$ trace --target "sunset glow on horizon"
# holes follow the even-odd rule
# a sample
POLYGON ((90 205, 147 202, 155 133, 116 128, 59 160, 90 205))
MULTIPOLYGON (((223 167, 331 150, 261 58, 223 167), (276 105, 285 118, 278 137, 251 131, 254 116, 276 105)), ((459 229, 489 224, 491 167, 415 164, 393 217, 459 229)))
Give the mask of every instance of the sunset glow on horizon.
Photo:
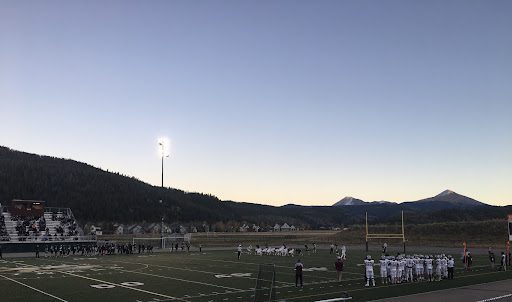
POLYGON ((214 195, 224 200, 271 204, 330 205, 348 195, 367 201, 383 200, 401 202, 431 197, 447 189, 492 205, 512 205, 512 17, 512 1, 497 1, 291 1, 244 2, 232 1, 199 2, 179 1, 72 1, 31 2, 5 1, 0 4, 0 121, 0 145, 26 152, 69 158, 134 177, 160 187, 162 157, 160 142, 164 142, 164 186, 214 195))

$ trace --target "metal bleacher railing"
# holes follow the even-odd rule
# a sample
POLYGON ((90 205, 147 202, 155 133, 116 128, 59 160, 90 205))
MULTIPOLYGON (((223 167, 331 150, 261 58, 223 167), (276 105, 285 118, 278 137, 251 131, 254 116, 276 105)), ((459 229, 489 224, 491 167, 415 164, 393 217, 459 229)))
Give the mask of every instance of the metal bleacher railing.
POLYGON ((76 231, 74 235, 65 235, 69 232, 64 232, 60 235, 56 233, 56 228, 62 226, 60 219, 63 218, 67 218, 75 222, 77 222, 70 208, 46 207, 43 214, 46 222, 46 226, 50 229, 49 235, 47 235, 42 231, 38 234, 32 234, 28 236, 19 236, 16 227, 18 224, 18 219, 13 220, 7 206, 1 206, 1 210, 0 215, 4 216, 4 222, 8 235, 0 236, 0 241, 6 242, 7 241, 19 243, 50 242, 91 242, 96 241, 96 236, 85 236, 82 228, 75 224, 75 229, 76 231))

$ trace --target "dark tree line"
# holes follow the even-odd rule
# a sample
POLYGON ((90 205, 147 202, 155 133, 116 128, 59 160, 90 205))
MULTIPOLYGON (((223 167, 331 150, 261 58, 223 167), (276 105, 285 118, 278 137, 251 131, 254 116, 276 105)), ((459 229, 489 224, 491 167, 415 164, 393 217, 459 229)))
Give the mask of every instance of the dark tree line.
POLYGON ((398 205, 394 204, 340 207, 303 206, 289 205, 280 207, 220 200, 216 197, 208 194, 190 193, 175 189, 155 187, 134 178, 102 170, 89 165, 72 160, 55 158, 16 151, 5 147, 0 147, 0 202, 4 203, 13 199, 34 199, 47 201, 47 206, 71 208, 76 218, 82 222, 99 222, 112 221, 124 223, 141 222, 159 222, 163 216, 167 222, 205 221, 211 224, 220 221, 245 221, 252 223, 269 225, 286 223, 313 228, 358 224, 364 222, 364 212, 368 210, 372 223, 400 220, 399 210, 405 210, 410 223, 474 220, 483 220, 493 218, 503 218, 505 214, 512 211, 512 207, 498 207, 486 206, 469 209, 458 208, 447 211, 443 208, 435 207, 431 211, 423 207, 420 211, 412 205, 398 205))

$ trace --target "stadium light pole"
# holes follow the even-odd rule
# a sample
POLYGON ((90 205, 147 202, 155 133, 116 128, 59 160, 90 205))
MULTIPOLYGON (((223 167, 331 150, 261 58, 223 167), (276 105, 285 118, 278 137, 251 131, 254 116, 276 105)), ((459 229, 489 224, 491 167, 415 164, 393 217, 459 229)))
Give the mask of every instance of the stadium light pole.
POLYGON ((164 143, 163 141, 159 141, 159 143, 158 143, 161 148, 161 186, 163 189, 164 183, 164 157, 169 157, 169 155, 165 155, 165 148, 164 143))

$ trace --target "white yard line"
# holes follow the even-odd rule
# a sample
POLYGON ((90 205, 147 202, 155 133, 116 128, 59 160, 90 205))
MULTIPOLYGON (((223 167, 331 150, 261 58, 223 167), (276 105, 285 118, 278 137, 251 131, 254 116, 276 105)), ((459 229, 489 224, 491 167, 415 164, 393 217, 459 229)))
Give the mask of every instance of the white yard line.
MULTIPOLYGON (((190 269, 181 268, 164 265, 149 264, 143 263, 132 262, 118 261, 111 261, 113 260, 109 261, 115 263, 136 264, 158 267, 171 269, 187 271, 194 272, 210 274, 217 275, 222 274, 224 273, 218 273, 206 271, 190 269)), ((294 284, 290 282, 275 281, 276 283, 280 283, 290 285, 294 284)), ((236 277, 239 278, 246 279, 257 280, 257 278, 249 277, 236 277)))
POLYGON ((241 289, 235 288, 222 286, 203 282, 189 280, 177 278, 166 276, 159 275, 134 271, 120 269, 116 269, 116 270, 126 272, 151 276, 156 277, 167 279, 175 280, 190 283, 192 283, 204 285, 214 287, 226 289, 234 291, 244 291, 241 289))
POLYGON ((28 288, 43 294, 47 296, 51 297, 57 300, 64 302, 68 302, 68 301, 58 297, 51 294, 38 289, 23 283, 5 276, 1 275, 0 276, 0 277, 28 288))
MULTIPOLYGON (((217 260, 219 259, 208 259, 194 258, 194 259, 206 261, 222 262, 229 263, 244 264, 255 265, 259 265, 262 263, 256 263, 241 261, 217 260)), ((275 265, 277 267, 290 269, 294 269, 293 268, 289 266, 275 265)), ((362 273, 355 273, 343 271, 344 274, 353 274, 362 275, 362 273)), ((335 273, 335 271, 333 270, 327 270, 325 271, 315 271, 318 272, 326 272, 335 273)), ((316 278, 331 279, 331 278, 319 276, 315 276, 316 278)), ((292 273, 291 273, 289 274, 294 274, 292 273)))
MULTIPOLYGON (((146 275, 155 277, 167 279, 180 281, 183 282, 199 284, 208 286, 213 287, 221 288, 229 290, 238 292, 240 291, 244 291, 244 290, 236 288, 222 286, 209 283, 202 282, 178 278, 147 273, 140 272, 136 270, 130 270, 122 269, 118 268, 120 269, 115 269, 113 270, 131 273, 138 274, 146 275)), ((118 261, 116 262, 127 263, 133 263, 135 262, 124 262, 118 261)), ((148 266, 147 264, 135 263, 135 264, 143 265, 148 266)), ((65 262, 59 261, 59 263, 67 263, 65 262)), ((66 272, 62 272, 68 274, 70 274, 66 272)), ((179 299, 174 297, 173 297, 175 299, 179 299)), ((112 261, 110 262, 114 262, 116 261, 112 261)))
MULTIPOLYGON (((188 271, 195 272, 207 273, 216 274, 216 273, 204 271, 188 269, 179 268, 161 265, 151 264, 150 263, 149 266, 151 266, 169 268, 188 271)), ((331 278, 322 277, 322 279, 329 279, 329 281, 307 282, 303 283, 306 285, 323 284, 330 284, 328 283, 338 284, 338 281, 334 280, 331 278)), ((287 282, 275 281, 277 283, 282 283, 288 285, 286 286, 276 286, 276 288, 284 288, 293 287, 296 285, 295 284, 291 282, 287 282)), ((135 264, 144 265, 148 266, 148 265, 148 264, 142 263, 129 262, 121 261, 114 261, 110 260, 109 262, 118 263, 135 264)), ((361 278, 357 278, 343 279, 342 281, 362 280, 362 277, 361 278)), ((248 278, 250 279, 254 279, 256 280, 258 278, 248 278)), ((358 274, 360 275, 362 276, 362 274, 358 274)))
POLYGON ((108 284, 128 289, 145 293, 162 297, 170 299, 175 300, 190 302, 190 301, 184 299, 158 293, 145 290, 133 287, 127 286, 120 284, 114 283, 107 281, 102 280, 88 277, 75 274, 66 272, 60 272, 62 273, 81 278, 91 280, 97 282, 108 284))
POLYGON ((508 295, 504 295, 495 297, 482 300, 476 302, 487 302, 494 301, 505 298, 512 297, 512 294, 506 294, 508 295))
MULTIPOLYGON (((141 292, 148 294, 162 297, 173 300, 177 300, 186 302, 190 302, 188 300, 158 293, 145 290, 133 287, 126 286, 124 285, 98 279, 84 276, 71 273, 63 271, 56 271, 59 273, 68 275, 80 278, 111 285, 131 290, 141 292)), ((37 267, 39 266, 18 263, 18 264, 33 267, 37 267)), ((48 260, 54 262, 64 263, 64 262, 52 260, 48 260)), ((66 302, 68 301, 62 300, 60 300, 66 302)), ((6 278, 7 277, 2 276, 2 277, 6 278)))

